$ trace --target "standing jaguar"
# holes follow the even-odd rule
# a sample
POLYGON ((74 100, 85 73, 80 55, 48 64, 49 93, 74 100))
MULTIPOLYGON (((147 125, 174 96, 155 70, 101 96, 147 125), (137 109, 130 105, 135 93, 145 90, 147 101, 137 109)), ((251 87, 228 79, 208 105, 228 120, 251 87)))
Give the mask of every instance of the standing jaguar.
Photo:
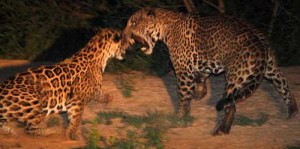
POLYGON ((147 7, 135 12, 129 19, 126 27, 123 32, 124 35, 122 40, 127 40, 132 44, 135 42, 139 42, 144 46, 140 49, 147 54, 151 54, 154 46, 158 40, 162 41, 168 46, 171 61, 173 65, 177 79, 179 102, 178 114, 182 116, 189 114, 191 100, 196 96, 201 98, 205 93, 202 89, 205 85, 205 79, 211 74, 218 74, 224 71, 226 78, 226 84, 224 93, 222 99, 217 102, 216 109, 218 112, 217 124, 212 133, 215 135, 222 134, 229 134, 236 109, 236 102, 241 101, 253 94, 262 81, 263 77, 271 81, 283 99, 288 108, 288 116, 291 117, 295 116, 298 110, 295 98, 291 94, 286 79, 277 67, 274 55, 269 43, 262 33, 244 21, 230 16, 221 15, 206 17, 202 17, 192 14, 187 14, 159 8, 151 8, 147 7))
POLYGON ((22 73, 18 73, 1 83, 0 88, 0 127, 5 133, 10 134, 15 133, 13 129, 7 125, 7 122, 11 120, 16 120, 25 123, 25 133, 33 135, 49 135, 55 132, 57 129, 49 128, 40 128, 39 124, 47 115, 66 111, 68 116, 69 123, 66 132, 66 136, 70 139, 74 140, 77 139, 76 132, 80 123, 81 117, 84 109, 84 105, 93 99, 98 100, 102 94, 101 90, 102 80, 102 76, 108 60, 112 58, 122 59, 122 55, 125 54, 125 49, 121 49, 121 31, 114 29, 102 29, 90 40, 85 47, 71 57, 57 64, 49 66, 41 66, 36 68, 32 68, 22 73))

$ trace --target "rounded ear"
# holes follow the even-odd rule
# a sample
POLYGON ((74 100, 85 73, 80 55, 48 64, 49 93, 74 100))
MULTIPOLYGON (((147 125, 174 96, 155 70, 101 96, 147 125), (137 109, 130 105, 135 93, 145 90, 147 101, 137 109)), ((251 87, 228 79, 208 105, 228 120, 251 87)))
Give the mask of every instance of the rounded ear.
POLYGON ((145 8, 145 13, 146 11, 147 16, 155 17, 156 16, 155 9, 150 7, 146 7, 148 8, 145 8))

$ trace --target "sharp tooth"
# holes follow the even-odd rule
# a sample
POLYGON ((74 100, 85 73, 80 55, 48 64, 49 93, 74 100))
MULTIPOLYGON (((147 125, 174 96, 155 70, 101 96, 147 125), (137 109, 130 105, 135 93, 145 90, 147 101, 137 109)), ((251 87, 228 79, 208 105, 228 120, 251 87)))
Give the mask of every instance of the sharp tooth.
POLYGON ((141 49, 142 51, 146 51, 148 49, 146 47, 142 47, 141 49))
POLYGON ((130 39, 130 41, 129 41, 132 45, 133 43, 134 45, 135 41, 134 39, 130 39))

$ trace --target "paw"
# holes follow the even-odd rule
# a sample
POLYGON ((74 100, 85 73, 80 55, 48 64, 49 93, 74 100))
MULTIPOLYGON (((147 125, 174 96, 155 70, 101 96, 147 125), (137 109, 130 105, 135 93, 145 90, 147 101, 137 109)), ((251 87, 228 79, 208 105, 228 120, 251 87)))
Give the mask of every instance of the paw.
POLYGON ((298 112, 298 110, 297 106, 289 106, 288 109, 288 119, 290 119, 296 116, 298 112))
POLYGON ((220 125, 222 126, 219 126, 214 129, 213 129, 211 134, 214 136, 227 135, 230 133, 230 128, 232 127, 227 127, 224 125, 220 125))
POLYGON ((217 106, 217 110, 219 110, 217 114, 217 124, 215 128, 213 129, 212 134, 213 135, 218 135, 229 134, 230 132, 231 127, 234 119, 234 115, 236 110, 234 103, 233 105, 225 105, 225 108, 221 110, 220 109, 220 107, 224 107, 224 100, 220 100, 218 103, 217 106), (219 103, 219 109, 218 109, 218 105, 219 103))
POLYGON ((73 141, 79 140, 79 136, 75 134, 71 134, 69 138, 71 140, 75 140, 73 141))
POLYGON ((113 95, 109 93, 105 93, 102 97, 102 100, 99 102, 104 103, 108 103, 113 101, 113 95))
POLYGON ((49 136, 54 134, 58 132, 59 128, 57 127, 49 127, 51 128, 46 128, 44 132, 45 134, 43 135, 48 136, 49 136))
POLYGON ((181 118, 186 117, 184 116, 189 116, 189 110, 181 109, 179 109, 178 113, 177 111, 177 116, 181 118))
POLYGON ((68 132, 67 130, 66 136, 68 140, 75 140, 73 141, 79 140, 79 136, 75 133, 77 132, 68 132))
POLYGON ((177 112, 177 114, 176 112, 177 116, 181 118, 185 116, 185 114, 181 112, 177 112))
POLYGON ((180 117, 188 116, 190 114, 191 104, 191 99, 187 99, 189 100, 181 100, 179 103, 178 112, 177 110, 177 115, 180 117))
POLYGON ((2 125, 1 127, 0 125, 0 129, 3 133, 5 135, 17 136, 17 134, 14 129, 6 125, 2 125))
POLYGON ((94 100, 97 102, 102 103, 108 103, 113 101, 113 95, 108 93, 105 93, 103 94, 94 100))
POLYGON ((58 129, 57 127, 52 127, 50 128, 30 128, 26 130, 26 133, 33 136, 50 136, 56 133, 58 129))

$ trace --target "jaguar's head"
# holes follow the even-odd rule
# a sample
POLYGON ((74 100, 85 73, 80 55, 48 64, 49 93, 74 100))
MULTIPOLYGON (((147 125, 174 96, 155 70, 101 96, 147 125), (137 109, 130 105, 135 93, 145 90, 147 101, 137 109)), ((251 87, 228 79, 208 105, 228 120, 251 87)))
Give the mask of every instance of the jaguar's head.
POLYGON ((153 49, 157 41, 160 40, 161 36, 161 32, 162 26, 161 28, 159 21, 160 23, 159 17, 157 17, 158 13, 157 15, 158 8, 147 8, 149 7, 141 9, 133 14, 129 19, 127 23, 127 25, 123 32, 123 36, 122 40, 128 41, 129 43, 134 44, 135 42, 139 42, 142 45, 141 50, 145 53, 149 55, 153 52, 153 49))

